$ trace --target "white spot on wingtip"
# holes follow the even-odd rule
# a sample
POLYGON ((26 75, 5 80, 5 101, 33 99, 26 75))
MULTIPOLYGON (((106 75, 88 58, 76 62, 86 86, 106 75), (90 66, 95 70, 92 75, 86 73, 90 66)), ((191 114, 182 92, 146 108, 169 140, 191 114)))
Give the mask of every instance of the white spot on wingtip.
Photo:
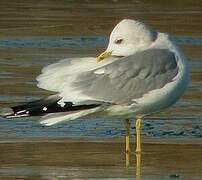
POLYGON ((58 104, 62 107, 63 107, 67 104, 66 103, 60 100, 60 101, 57 102, 57 104, 58 104))
POLYGON ((47 107, 43 107, 43 111, 47 111, 47 107))

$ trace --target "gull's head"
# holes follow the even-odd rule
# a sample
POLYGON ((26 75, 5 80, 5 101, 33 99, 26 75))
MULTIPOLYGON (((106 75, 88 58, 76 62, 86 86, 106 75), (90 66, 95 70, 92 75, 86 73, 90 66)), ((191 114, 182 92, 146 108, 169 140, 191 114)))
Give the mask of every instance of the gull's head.
POLYGON ((109 43, 107 48, 105 52, 96 58, 98 62, 112 55, 113 56, 120 56, 118 57, 128 56, 133 54, 138 51, 140 51, 146 49, 155 41, 157 34, 154 30, 151 29, 146 25, 138 21, 133 20, 129 19, 124 19, 115 26, 110 35, 109 43))

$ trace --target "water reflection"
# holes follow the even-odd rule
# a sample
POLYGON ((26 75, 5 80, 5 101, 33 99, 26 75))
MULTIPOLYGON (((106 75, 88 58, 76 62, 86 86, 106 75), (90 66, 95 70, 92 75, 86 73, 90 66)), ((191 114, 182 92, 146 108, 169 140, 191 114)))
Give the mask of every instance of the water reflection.
POLYGON ((142 153, 136 153, 136 177, 140 178, 141 176, 141 163, 142 159, 141 161, 142 153))

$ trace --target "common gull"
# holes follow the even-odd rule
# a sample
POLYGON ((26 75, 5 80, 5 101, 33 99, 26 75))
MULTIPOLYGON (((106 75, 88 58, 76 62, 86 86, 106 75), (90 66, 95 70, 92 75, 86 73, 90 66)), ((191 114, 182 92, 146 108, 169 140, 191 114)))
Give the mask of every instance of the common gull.
MULTIPOLYGON (((109 42, 107 49, 96 58, 92 57, 80 58, 68 58, 47 66, 42 69, 42 74, 37 77, 38 87, 47 90, 57 93, 44 99, 28 103, 23 105, 12 107, 13 113, 6 115, 7 118, 27 116, 41 116, 41 123, 48 126, 64 121, 67 121, 90 115, 114 118, 120 118, 125 119, 127 132, 129 132, 130 126, 128 119, 136 117, 136 153, 141 152, 140 132, 141 128, 141 120, 146 116, 162 110, 172 105, 178 100, 185 90, 188 84, 189 78, 189 68, 186 57, 167 34, 158 32, 141 22, 129 19, 124 19, 115 26, 110 35, 109 42)), ((129 133, 126 134, 126 150, 128 154, 130 150, 129 141, 129 133)))

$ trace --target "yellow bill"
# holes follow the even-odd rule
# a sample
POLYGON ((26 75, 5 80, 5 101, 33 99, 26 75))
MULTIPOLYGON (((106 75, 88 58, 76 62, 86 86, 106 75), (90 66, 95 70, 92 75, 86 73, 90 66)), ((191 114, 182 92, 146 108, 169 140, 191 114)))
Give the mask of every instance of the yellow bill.
POLYGON ((110 51, 106 51, 102 53, 96 58, 97 62, 97 63, 103 60, 111 55, 113 53, 110 51))

